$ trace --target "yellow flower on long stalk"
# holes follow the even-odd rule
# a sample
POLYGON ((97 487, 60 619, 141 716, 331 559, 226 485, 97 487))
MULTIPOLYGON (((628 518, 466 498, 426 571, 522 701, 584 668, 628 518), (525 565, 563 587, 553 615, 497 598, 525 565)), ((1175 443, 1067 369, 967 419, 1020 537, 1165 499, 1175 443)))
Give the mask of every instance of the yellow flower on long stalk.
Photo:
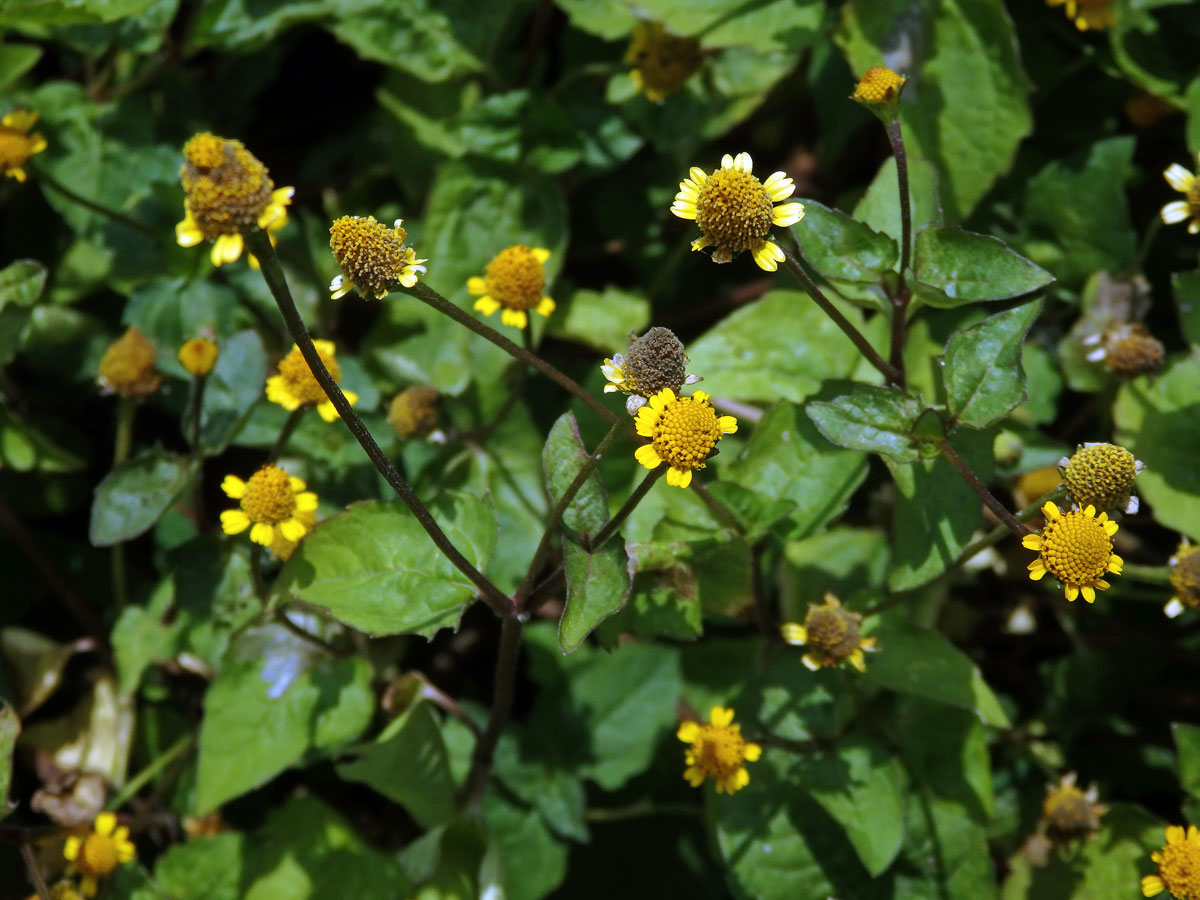
POLYGON ((93 897, 97 893, 99 879, 108 876, 122 863, 134 860, 137 850, 129 838, 128 826, 118 826, 116 816, 110 812, 101 812, 95 819, 92 830, 84 836, 72 836, 68 838, 64 847, 64 856, 81 876, 80 891, 85 897, 93 897))
POLYGON ((717 416, 705 392, 699 391, 689 397, 677 397, 670 388, 664 388, 637 411, 635 426, 638 434, 650 439, 650 443, 640 446, 635 453, 637 461, 651 471, 665 462, 670 466, 666 478, 669 485, 685 488, 691 484, 693 470, 702 468, 723 435, 737 432, 737 420, 732 416, 717 416))
POLYGON ((740 733, 740 726, 733 724, 734 713, 732 709, 715 706, 710 710, 709 722, 705 724, 695 721, 684 721, 677 731, 677 738, 690 745, 685 755, 686 769, 683 776, 694 787, 699 787, 707 777, 714 779, 717 792, 731 794, 748 784, 750 778, 744 763, 756 761, 761 757, 762 749, 760 745, 745 740, 740 733))
POLYGON ((1039 558, 1028 565, 1031 580, 1039 580, 1049 573, 1062 583, 1066 599, 1073 602, 1081 593, 1088 604, 1095 601, 1095 590, 1104 590, 1110 586, 1103 576, 1109 573, 1120 574, 1124 561, 1113 552, 1112 538, 1119 526, 1102 511, 1097 518, 1095 507, 1090 505, 1082 511, 1070 510, 1063 514, 1054 502, 1048 502, 1042 507, 1046 522, 1040 534, 1027 534, 1022 541, 1023 546, 1039 552, 1039 558))
POLYGON ((790 645, 807 645, 808 651, 802 658, 803 664, 813 672, 823 667, 833 667, 846 662, 860 672, 865 672, 864 651, 873 652, 877 649, 875 637, 862 638, 860 630, 861 615, 843 608, 835 594, 827 593, 821 606, 810 604, 803 624, 787 622, 780 625, 781 636, 790 645))
POLYGON ((115 393, 130 399, 142 399, 155 392, 163 381, 163 377, 155 370, 156 352, 153 343, 135 326, 130 326, 122 336, 107 348, 99 364, 98 379, 102 393, 109 394, 115 393))
POLYGON ((331 299, 338 299, 356 288, 361 296, 373 296, 379 300, 387 296, 392 285, 397 284, 410 288, 416 284, 420 274, 426 273, 425 259, 417 259, 414 249, 406 245, 407 231, 403 228, 401 219, 396 219, 391 229, 373 217, 344 216, 335 220, 330 227, 330 248, 342 272, 330 282, 331 299))
POLYGON ((43 152, 48 146, 46 139, 40 132, 31 132, 39 117, 39 112, 28 110, 13 110, 0 118, 0 172, 23 183, 27 178, 27 173, 23 167, 33 155, 43 152))
MULTIPOLYGON (((279 361, 279 373, 267 379, 265 390, 268 400, 281 406, 289 411, 294 411, 304 405, 315 405, 321 418, 327 422, 333 422, 340 416, 315 377, 297 346, 293 345, 292 350, 279 361)), ((334 382, 340 382, 341 370, 336 357, 336 348, 333 342, 325 340, 313 340, 314 347, 334 382)), ((343 389, 343 393, 350 404, 355 404, 358 398, 355 392, 343 389)))
POLYGON ((247 482, 233 475, 227 475, 220 486, 228 497, 239 501, 239 508, 222 512, 220 517, 223 533, 231 535, 238 534, 249 528, 251 541, 266 547, 272 547, 278 536, 295 545, 308 532, 316 520, 311 515, 318 507, 317 494, 306 491, 306 483, 273 464, 262 466, 247 482))
POLYGON ((467 287, 469 294, 479 297, 473 308, 488 316, 501 309, 501 321, 504 325, 524 329, 528 323, 527 310, 532 309, 543 317, 548 317, 556 308, 554 301, 544 294, 546 278, 544 265, 550 257, 550 250, 543 248, 530 248, 519 244, 504 249, 490 261, 483 277, 473 276, 468 280, 467 287))
POLYGON ((634 66, 630 73, 636 91, 644 94, 649 101, 660 103, 668 95, 679 89, 701 66, 704 59, 699 40, 694 37, 683 37, 668 33, 660 22, 641 21, 635 25, 624 61, 634 66))
POLYGON ((1144 897, 1153 897, 1166 890, 1178 900, 1200 900, 1200 832, 1195 825, 1182 826, 1172 825, 1165 829, 1166 844, 1163 848, 1151 854, 1151 859, 1157 866, 1157 874, 1144 876, 1141 881, 1141 889, 1144 897))
POLYGON ((188 373, 198 378, 202 378, 208 375, 214 367, 219 356, 219 347, 215 341, 205 337, 201 337, 186 341, 178 352, 178 358, 181 364, 188 373))
POLYGON ((722 158, 721 168, 709 175, 697 167, 690 168, 690 178, 682 182, 671 209, 672 213, 681 218, 695 220, 702 235, 690 244, 695 252, 711 245, 713 262, 727 263, 743 251, 750 251, 756 264, 765 271, 775 271, 784 257, 782 249, 767 238, 772 226, 789 227, 804 218, 804 206, 797 202, 779 204, 795 192, 794 182, 782 172, 774 172, 764 183, 752 174, 752 158, 744 151, 735 157, 727 154, 722 158))

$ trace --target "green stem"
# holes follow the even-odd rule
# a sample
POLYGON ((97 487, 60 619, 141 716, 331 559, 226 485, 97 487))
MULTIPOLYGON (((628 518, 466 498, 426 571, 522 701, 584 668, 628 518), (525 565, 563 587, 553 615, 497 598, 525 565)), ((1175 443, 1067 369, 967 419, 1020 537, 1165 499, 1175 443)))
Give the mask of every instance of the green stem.
POLYGON ((34 886, 39 900, 49 900, 52 896, 32 846, 26 841, 22 841, 20 845, 20 851, 29 879, 34 886))
POLYGON ((586 809, 584 819, 591 822, 618 822, 657 816, 683 816, 691 818, 701 818, 703 814, 703 807, 695 805, 682 803, 665 803, 655 804, 648 800, 641 800, 624 807, 586 809))
POLYGON ((151 761, 148 765, 127 781, 119 793, 107 802, 105 809, 111 812, 120 809, 147 784, 156 777, 177 758, 192 748, 196 736, 189 731, 178 738, 173 744, 151 761))
POLYGON ((307 408, 302 406, 290 412, 267 458, 267 463, 274 463, 283 453, 302 416, 307 408))
POLYGON ((872 365, 891 383, 900 384, 903 380, 903 373, 886 360, 876 351, 862 334, 833 304, 820 290, 799 262, 802 252, 798 241, 790 230, 785 229, 786 233, 791 236, 793 250, 781 246, 785 257, 785 264, 813 300, 839 327, 872 365))
POLYGON ((616 531, 637 506, 659 478, 667 471, 667 465, 661 465, 647 473, 645 477, 618 511, 594 536, 583 535, 583 545, 588 552, 596 552, 616 531))
POLYGON ((263 231, 256 229, 244 235, 249 249, 258 258, 263 276, 278 306, 291 335, 314 376, 372 463, 409 509, 443 555, 476 586, 485 602, 499 615, 506 615, 510 608, 510 600, 467 560, 445 534, 432 515, 381 449, 326 368, 316 349, 291 296, 284 274, 268 238, 263 231))
POLYGON ((989 490, 951 446, 948 441, 943 440, 940 446, 943 454, 963 479, 979 496, 988 508, 1016 535, 1020 537, 1032 532, 1004 506, 989 490))
MULTIPOLYGON (((114 468, 126 462, 130 456, 136 413, 136 405, 128 397, 120 396, 118 400, 116 429, 114 441, 114 468)), ((127 571, 124 544, 119 542, 111 547, 112 587, 115 606, 118 612, 125 608, 128 595, 127 571)))
POLYGON ((137 231, 159 243, 165 242, 159 230, 99 203, 82 196, 55 179, 42 167, 31 166, 36 180, 77 204, 116 223, 137 231))
POLYGON ((1167 566, 1151 566, 1129 563, 1124 563, 1121 574, 1126 577, 1153 584, 1164 585, 1171 585, 1171 568, 1167 566))
POLYGON ((263 546, 255 542, 251 542, 249 561, 254 591, 261 604, 266 607, 268 603, 268 589, 262 571, 262 558, 263 546))
POLYGON ((503 617, 494 680, 495 687, 492 707, 483 734, 476 744, 472 757, 470 769, 457 797, 460 810, 477 811, 489 778, 495 749, 511 710, 515 688, 516 674, 523 623, 513 616, 503 617))
POLYGON ((909 181, 907 165, 907 157, 898 115, 894 111, 886 126, 886 131, 896 164, 901 222, 901 253, 899 273, 899 287, 903 291, 906 281, 906 277, 910 262, 912 221, 909 181))
POLYGON ((188 439, 191 449, 194 482, 192 512, 198 530, 202 530, 202 524, 204 520, 203 501, 203 488, 202 469, 204 457, 200 444, 202 403, 207 377, 202 375, 193 379, 188 416, 188 439))

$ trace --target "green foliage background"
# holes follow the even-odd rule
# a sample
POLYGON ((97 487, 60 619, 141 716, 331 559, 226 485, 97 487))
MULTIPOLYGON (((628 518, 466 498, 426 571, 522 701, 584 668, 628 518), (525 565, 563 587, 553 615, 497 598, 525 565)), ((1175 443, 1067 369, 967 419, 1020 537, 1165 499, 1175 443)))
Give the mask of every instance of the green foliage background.
POLYGON ((1181 535, 1200 542, 1200 247, 1183 226, 1157 227, 1158 208, 1176 198, 1159 173, 1200 150, 1200 10, 1175 0, 1114 0, 1115 28, 1079 33, 1058 7, 993 0, 557 0, 207 0, 8 0, 0 5, 0 110, 34 108, 50 147, 31 161, 29 182, 0 184, 0 698, 1 895, 29 894, 17 841, 33 838, 52 874, 62 845, 36 828, 90 822, 80 775, 103 778, 100 796, 132 826, 139 857, 101 888, 113 900, 639 897, 946 900, 1136 897, 1165 825, 1200 814, 1196 613, 1166 620, 1166 563, 1181 535), (343 214, 403 218, 433 287, 469 310, 466 281, 508 244, 549 247, 555 315, 534 324, 542 355, 601 397, 600 363, 653 323, 676 330, 707 390, 741 425, 698 479, 731 514, 722 518, 695 493, 657 484, 605 549, 587 553, 573 536, 597 531, 643 477, 628 440, 619 443, 569 510, 555 552, 568 584, 524 631, 514 707, 479 809, 455 804, 476 738, 439 697, 479 724, 488 717, 499 623, 391 493, 343 427, 305 415, 282 461, 320 495, 323 523, 270 579, 269 613, 256 597, 247 539, 220 535, 221 478, 250 475, 276 440, 287 414, 266 402, 261 385, 291 342, 262 278, 243 262, 214 271, 205 252, 175 245, 182 143, 201 130, 241 139, 296 196, 279 252, 298 305, 315 336, 337 340, 344 378, 364 419, 463 552, 506 593, 521 583, 553 503, 606 428, 594 412, 539 375, 522 382, 504 352, 407 296, 329 302, 328 221, 343 214), (688 252, 696 230, 668 213, 679 179, 729 153, 752 152, 757 175, 787 171, 808 213, 793 231, 837 306, 885 356, 901 234, 894 165, 880 124, 848 98, 860 73, 878 64, 910 76, 900 105, 913 197, 912 314, 904 347, 908 392, 893 391, 788 276, 688 252), (1116 549, 1134 567, 1090 607, 1025 578, 1030 555, 1010 536, 967 567, 962 551, 993 523, 941 451, 945 440, 1009 508, 1017 480, 1089 441, 1117 441, 1149 466, 1137 481, 1142 511, 1123 520, 1116 549), (1081 339, 1102 329, 1106 284, 1145 278, 1147 325, 1168 350, 1163 372, 1122 382, 1086 359, 1081 339), (766 747, 747 787, 728 797, 685 784, 678 722, 729 705, 745 734, 766 747), (800 620, 830 590, 879 640, 865 673, 807 669, 770 623, 800 620), (117 402, 95 386, 100 355, 131 324, 156 343, 164 387, 138 407, 131 460, 113 468, 117 402), (660 105, 636 94, 622 55, 639 18, 702 41, 703 68, 660 105), (1046 786, 1072 770, 1110 806, 1099 834, 1033 865, 1021 847, 1036 830, 1046 786), (447 444, 396 440, 385 418, 391 396, 418 382, 440 390, 447 444), (174 352, 204 328, 222 345, 204 394, 198 456, 185 437, 189 382, 174 352), (522 394, 484 441, 458 439, 495 416, 514 389, 522 394), (187 839, 184 824, 219 811, 221 828, 187 839), (124 603, 111 576, 116 551, 125 559, 124 603), (1152 122, 1137 113, 1147 93, 1159 99, 1152 122))

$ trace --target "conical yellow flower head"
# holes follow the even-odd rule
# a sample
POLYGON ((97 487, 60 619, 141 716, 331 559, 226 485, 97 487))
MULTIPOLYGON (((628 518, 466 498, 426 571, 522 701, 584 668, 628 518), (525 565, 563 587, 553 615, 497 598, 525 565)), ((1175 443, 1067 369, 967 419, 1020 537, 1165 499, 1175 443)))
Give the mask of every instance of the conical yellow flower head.
POLYGON ((806 667, 814 671, 824 667, 831 667, 847 662, 860 672, 865 672, 864 651, 873 652, 876 648, 876 638, 861 638, 860 625, 862 616, 844 609, 835 595, 827 593, 821 606, 810 604, 804 624, 784 623, 781 627, 781 634, 785 642, 794 645, 808 645, 809 651, 802 659, 806 667))
POLYGON ((1165 833, 1167 843, 1162 849, 1151 854, 1152 861, 1157 864, 1158 874, 1143 877, 1141 883, 1142 894, 1146 897, 1156 896, 1165 889, 1177 900, 1200 900, 1200 831, 1193 825, 1189 825, 1186 830, 1181 826, 1168 826, 1165 833))
POLYGON ((276 190, 265 166, 239 142, 202 132, 190 139, 184 147, 185 160, 180 169, 180 180, 185 193, 185 219, 176 226, 177 243, 189 248, 206 239, 215 241, 210 258, 215 266, 236 261, 244 249, 243 234, 255 227, 263 228, 272 236, 287 223, 286 208, 295 190, 287 187, 276 190))
POLYGON ((1159 370, 1164 362, 1165 350, 1161 342, 1154 338, 1141 324, 1125 324, 1104 332, 1101 352, 1096 354, 1111 372, 1121 378, 1131 379, 1143 374, 1150 374, 1159 370))
POLYGON ((546 318, 557 308, 552 298, 544 295, 546 276, 544 265, 550 256, 550 250, 516 245, 504 249, 490 261, 483 277, 473 276, 467 282, 468 293, 479 297, 473 308, 488 316, 501 309, 501 323, 513 327, 525 329, 528 321, 526 310, 531 309, 546 318))
POLYGON ((759 759, 763 750, 760 745, 745 740, 740 733, 740 726, 732 724, 734 714, 733 710, 716 706, 711 709, 708 725, 693 721, 681 723, 676 736, 682 741, 691 745, 685 754, 686 769, 683 776, 694 787, 699 787, 706 778, 714 778, 717 793, 732 793, 749 783, 749 775, 744 764, 759 759))
POLYGON ((138 328, 132 326, 107 349, 100 362, 98 379, 103 393, 116 393, 131 399, 143 398, 154 392, 161 384, 163 379, 155 370, 155 350, 153 345, 138 328))
POLYGON ((410 288, 417 283, 418 275, 426 272, 425 259, 417 259, 412 248, 405 246, 407 235, 400 219, 396 219, 391 229, 372 217, 342 216, 330 225, 330 247, 343 274, 334 278, 330 285, 332 299, 338 299, 355 288, 361 296, 374 296, 377 300, 386 297, 391 286, 397 283, 410 288))
POLYGON ((1086 792, 1077 787, 1075 772, 1064 775, 1058 784, 1050 787, 1043 803, 1042 822, 1049 837, 1056 842, 1065 842, 1086 837, 1098 830, 1100 826, 1100 819, 1107 810, 1103 805, 1096 803, 1098 793, 1094 784, 1086 792))
POLYGON ((1119 509, 1124 512, 1135 512, 1138 504, 1132 503, 1130 495, 1135 478, 1143 466, 1126 448, 1106 443, 1082 444, 1062 466, 1062 475, 1072 500, 1078 508, 1093 506, 1102 511, 1119 509))
POLYGON ((388 420, 399 438, 423 437, 430 434, 437 427, 438 417, 437 401, 440 393, 434 388, 426 385, 415 385, 407 388, 395 396, 389 409, 388 420))
POLYGON ((701 232, 701 237, 692 242, 692 250, 697 251, 709 246, 715 247, 711 258, 718 263, 727 263, 743 251, 750 251, 757 265, 767 271, 775 271, 784 257, 783 250, 767 239, 771 226, 788 227, 801 220, 804 213, 803 205, 796 202, 774 206, 794 193, 794 182, 782 172, 773 173, 764 184, 753 175, 750 154, 740 153, 735 157, 725 155, 722 159, 722 167, 710 175, 695 166, 689 171, 690 178, 682 182, 671 209, 672 213, 681 218, 695 220, 701 232))
POLYGON ((731 416, 717 416, 705 393, 698 391, 690 397, 676 397, 672 389, 664 388, 637 411, 635 424, 638 435, 649 438, 651 442, 638 448, 634 457, 647 469, 655 469, 665 461, 670 467, 666 475, 668 484, 684 488, 690 485, 694 469, 705 468, 705 462, 723 435, 737 432, 737 420, 731 416))
POLYGON ((181 347, 178 353, 179 361, 186 371, 196 377, 203 377, 210 373, 214 367, 219 354, 219 347, 215 342, 207 338, 197 338, 185 342, 181 347))
POLYGON ((28 176, 23 167, 32 156, 45 150, 48 145, 44 136, 39 132, 30 132, 39 117, 38 111, 15 110, 0 118, 0 172, 23 183, 28 176))
MULTIPOLYGON (((700 378, 686 374, 688 359, 682 343, 670 329, 656 326, 640 337, 632 340, 626 354, 617 353, 610 359, 606 359, 601 368, 607 380, 604 391, 609 393, 618 391, 646 398, 651 397, 665 388, 669 388, 677 394, 683 386, 698 382, 700 378)), ((634 409, 640 408, 640 402, 634 409)))
POLYGON ((97 816, 91 832, 83 837, 73 836, 68 839, 64 847, 64 857, 71 862, 81 877, 80 889, 84 896, 91 897, 97 893, 99 879, 112 873, 121 863, 130 861, 135 857, 136 849, 129 839, 129 829, 125 826, 117 826, 116 816, 110 812, 103 812, 97 816))
POLYGON ((1080 31, 1091 30, 1103 30, 1111 28, 1115 25, 1115 17, 1111 0, 1045 0, 1050 7, 1065 5, 1065 14, 1080 31))
MULTIPOLYGON (((289 411, 294 411, 305 405, 315 405, 320 416, 327 422, 333 422, 339 417, 336 409, 313 374, 297 345, 293 345, 292 350, 280 360, 278 374, 267 379, 265 391, 268 400, 281 406, 289 411)), ((341 381, 341 369, 336 357, 336 348, 333 342, 325 340, 314 340, 313 345, 335 384, 341 381)), ((357 393, 343 389, 343 393, 351 404, 357 403, 357 393)))
POLYGON ((1195 175, 1179 164, 1172 164, 1163 173, 1164 178, 1173 189, 1185 195, 1185 199, 1171 202, 1162 207, 1159 215, 1165 224, 1173 224, 1190 219, 1187 231, 1192 234, 1200 233, 1200 182, 1195 175))
POLYGON ((1026 535, 1022 542, 1024 547, 1039 551, 1039 558, 1028 565, 1030 579, 1037 581, 1049 573, 1063 584, 1066 599, 1073 602, 1081 593, 1089 604, 1094 602, 1096 589, 1105 590, 1111 585, 1102 577, 1107 573, 1120 574, 1124 561, 1113 553, 1112 535, 1119 529, 1117 523, 1109 520, 1106 513, 1101 512, 1097 518, 1094 506, 1087 506, 1082 512, 1074 510, 1062 513, 1054 503, 1048 501, 1042 509, 1047 521, 1041 533, 1026 535))
POLYGON ((1172 618, 1182 613, 1185 608, 1196 609, 1200 608, 1200 545, 1194 545, 1185 539, 1179 545, 1175 553, 1170 560, 1171 570, 1170 579, 1174 595, 1165 607, 1165 613, 1172 618))
POLYGON ((226 476, 221 486, 228 497, 241 501, 239 509, 223 511, 220 518, 224 534, 237 534, 249 528, 251 541, 270 548, 278 536, 294 544, 308 532, 314 520, 311 515, 318 507, 318 497, 313 493, 305 491, 305 483, 276 466, 269 464, 259 469, 247 482, 232 475, 226 476))
POLYGON ((882 104, 890 104, 898 97, 906 81, 904 77, 885 67, 872 67, 865 72, 856 86, 852 99, 860 103, 873 105, 882 104))
POLYGON ((678 89, 700 68, 703 58, 699 40, 693 37, 681 37, 668 33, 660 22, 640 22, 635 26, 625 60, 635 67, 630 73, 636 90, 654 102, 659 102, 678 89))

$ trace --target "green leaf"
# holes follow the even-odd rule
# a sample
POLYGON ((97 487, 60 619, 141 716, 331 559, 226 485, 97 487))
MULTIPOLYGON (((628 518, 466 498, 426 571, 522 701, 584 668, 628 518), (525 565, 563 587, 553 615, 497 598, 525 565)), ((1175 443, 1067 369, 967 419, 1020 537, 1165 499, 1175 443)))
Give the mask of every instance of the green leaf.
POLYGON ((239 432, 258 402, 263 400, 267 365, 266 355, 261 339, 256 332, 248 330, 237 333, 219 344, 219 355, 213 370, 207 375, 201 406, 200 444, 205 453, 214 455, 224 450, 239 432))
POLYGON ((584 784, 576 774, 562 767, 559 760, 541 750, 525 731, 510 731, 501 739, 496 751, 495 772, 506 788, 521 801, 533 808, 552 831, 562 837, 581 842, 589 841, 589 831, 585 818, 587 799, 584 784))
POLYGON ((752 698, 759 702, 754 718, 759 728, 753 728, 749 722, 744 726, 748 733, 763 732, 784 740, 794 741, 833 740, 853 715, 853 703, 849 695, 840 689, 841 680, 838 674, 828 669, 812 671, 801 661, 802 652, 787 649, 772 660, 768 668, 750 680, 737 703, 738 707, 746 707, 752 698))
POLYGON ((1171 727, 1177 751, 1180 777, 1180 785, 1186 792, 1194 797, 1200 797, 1200 727, 1182 723, 1173 723, 1171 727))
POLYGON ((829 441, 841 447, 879 453, 901 462, 916 461, 919 455, 912 435, 924 408, 918 399, 893 389, 854 383, 850 392, 828 401, 812 401, 805 405, 805 412, 829 441))
MULTIPOLYGON (((303 542, 280 574, 275 588, 326 609, 339 621, 373 635, 412 633, 430 637, 442 627, 456 627, 462 612, 475 599, 476 587, 436 549, 426 532, 401 501, 359 503, 324 521, 303 542)), ((449 539, 477 569, 485 568, 496 538, 496 519, 490 505, 467 494, 453 494, 437 505, 433 513, 449 539)))
POLYGON ((728 482, 740 485, 764 497, 793 504, 786 516, 783 532, 787 539, 798 539, 814 533, 839 516, 866 475, 868 461, 862 452, 844 449, 830 444, 796 405, 781 401, 765 414, 736 458, 723 469, 721 484, 728 482))
POLYGON ((1138 476, 1137 493, 1153 507, 1154 519, 1164 526, 1181 532, 1200 541, 1200 471, 1194 463, 1194 450, 1200 443, 1200 417, 1195 413, 1200 406, 1200 363, 1195 356, 1180 356, 1171 361, 1163 372, 1151 379, 1143 377, 1122 385, 1113 409, 1116 427, 1115 442, 1131 451, 1147 468, 1138 476))
POLYGON ((364 783, 407 810, 422 827, 428 829, 449 821, 454 813, 454 782, 450 773, 448 756, 438 723, 429 703, 417 702, 389 724, 373 743, 357 748, 360 754, 353 760, 337 766, 338 775, 346 780, 364 783))
POLYGON ((928 227, 919 232, 915 240, 913 271, 919 283, 916 287, 918 299, 929 306, 952 308, 969 302, 1003 300, 1024 295, 1040 289, 1055 281, 1052 275, 1012 250, 1003 242, 995 238, 958 229, 928 227))
POLYGON ((64 448, 26 420, 0 405, 0 469, 9 469, 19 472, 59 473, 79 471, 86 465, 83 459, 64 448))
POLYGON ((892 272, 898 261, 898 247, 894 239, 843 213, 813 200, 800 198, 804 204, 805 214, 802 222, 793 228, 803 245, 806 257, 820 274, 833 281, 863 284, 878 284, 886 274, 892 272))
MULTIPOLYGON (((570 536, 563 533, 563 563, 567 588, 565 605, 559 624, 559 645, 564 653, 573 652, 600 623, 623 607, 631 589, 631 576, 623 542, 619 539, 610 540, 595 552, 588 552, 570 536)), ((542 453, 547 493, 556 504, 589 457, 580 437, 574 414, 568 411, 560 416, 551 429, 542 453)), ((598 474, 594 469, 563 514, 562 523, 577 534, 598 534, 609 518, 608 498, 598 474)))
MULTIPOLYGON (((136 326, 161 349, 156 361, 156 369, 166 375, 186 379, 191 377, 178 361, 177 351, 185 341, 201 336, 208 336, 219 342, 222 354, 231 349, 222 343, 231 334, 238 301, 236 294, 231 288, 202 279, 175 279, 154 279, 132 294, 125 306, 122 316, 122 323, 136 326)), ((243 381, 254 382, 254 368, 242 369, 243 381)), ((242 341, 250 331, 238 336, 242 341)))
POLYGON ((29 44, 7 43, 0 46, 0 90, 6 89, 36 64, 42 54, 42 48, 29 44))
MULTIPOLYGON (((31 309, 41 296, 45 286, 48 270, 40 263, 33 260, 17 260, 0 271, 0 366, 6 365, 15 357, 23 342, 31 316, 31 309)), ((0 52, 6 49, 0 44, 0 52)))
MULTIPOLYGON (((567 873, 568 847, 549 830, 536 812, 521 808, 509 802, 498 792, 490 791, 484 796, 484 814, 495 850, 503 863, 505 900, 542 900, 560 885, 567 873)), ((488 892, 480 896, 487 896, 495 892, 488 892)))
POLYGON ((968 815, 960 805, 943 799, 926 790, 914 790, 908 794, 905 821, 906 837, 900 863, 896 868, 896 897, 948 900, 993 900, 997 895, 994 866, 985 827, 968 815))
POLYGON ((903 819, 900 787, 903 777, 896 759, 880 746, 864 738, 850 737, 839 742, 835 751, 803 754, 792 775, 843 829, 867 871, 874 877, 885 871, 900 851, 903 834, 903 819))
POLYGON ((9 0, 0 12, 0 26, 39 24, 69 25, 111 22, 143 12, 153 4, 155 0, 9 0))
MULTIPOLYGON (((704 373, 703 389, 715 395, 748 402, 776 403, 781 399, 799 403, 818 390, 825 379, 849 377, 860 361, 860 353, 840 329, 806 294, 788 290, 772 290, 757 301, 734 312, 688 346, 689 371, 704 373)), ((862 311, 844 304, 839 309, 856 325, 862 324, 862 311)))
POLYGON ((363 658, 330 659, 315 645, 277 624, 242 631, 205 696, 204 715, 200 728, 195 806, 198 814, 204 814, 257 787, 284 770, 301 762, 310 750, 330 750, 356 737, 368 724, 374 708, 370 666, 363 658))
POLYGON ((14 806, 8 799, 11 781, 13 752, 14 746, 21 729, 21 724, 13 706, 0 697, 0 819, 4 818, 14 806))
POLYGON ((908 153, 931 162, 946 176, 942 200, 950 222, 965 220, 996 180, 1010 169, 1018 145, 1031 129, 1032 119, 1028 106, 1029 85, 1020 63, 1014 27, 1002 3, 971 0, 871 0, 855 0, 843 7, 842 21, 835 37, 856 76, 877 65, 890 64, 909 77, 901 97, 900 112, 908 153), (901 58, 895 55, 900 47, 907 48, 901 58))
POLYGON ((94 546, 110 546, 136 537, 149 530, 192 482, 194 470, 190 460, 174 458, 161 449, 152 449, 117 467, 96 486, 88 538, 94 546))
POLYGON ((1183 337, 1195 348, 1200 347, 1200 270, 1192 270, 1184 272, 1172 273, 1172 286, 1183 337))
POLYGON ((609 286, 603 292, 581 289, 572 295, 564 311, 553 318, 550 329, 553 336, 568 338, 611 357, 614 352, 621 352, 628 346, 630 333, 641 334, 650 322, 650 303, 642 296, 609 286))
POLYGON ((1041 300, 1034 300, 994 315, 973 326, 956 332, 951 338, 941 359, 947 406, 959 423, 978 429, 985 428, 1003 418, 1026 398, 1025 375, 1021 364, 1023 343, 1029 329, 1041 310, 1041 300))
POLYGON ((976 825, 985 825, 992 819, 995 809, 987 732, 979 716, 972 711, 931 702, 910 694, 899 700, 896 735, 906 767, 912 776, 937 797, 954 804, 976 825))
POLYGON ((174 900, 240 900, 245 848, 245 836, 237 832, 226 832, 211 836, 201 835, 185 842, 172 844, 159 860, 155 868, 155 879, 163 891, 174 900))
MULTIPOLYGON (((853 217, 876 232, 890 236, 899 245, 902 235, 901 216, 895 159, 889 156, 881 165, 866 192, 855 206, 853 217)), ((943 217, 940 201, 940 184, 937 168, 921 158, 909 157, 908 162, 909 189, 913 232, 918 234, 922 227, 929 224, 941 225, 943 217)), ((802 223, 795 227, 797 231, 803 231, 802 223)))

